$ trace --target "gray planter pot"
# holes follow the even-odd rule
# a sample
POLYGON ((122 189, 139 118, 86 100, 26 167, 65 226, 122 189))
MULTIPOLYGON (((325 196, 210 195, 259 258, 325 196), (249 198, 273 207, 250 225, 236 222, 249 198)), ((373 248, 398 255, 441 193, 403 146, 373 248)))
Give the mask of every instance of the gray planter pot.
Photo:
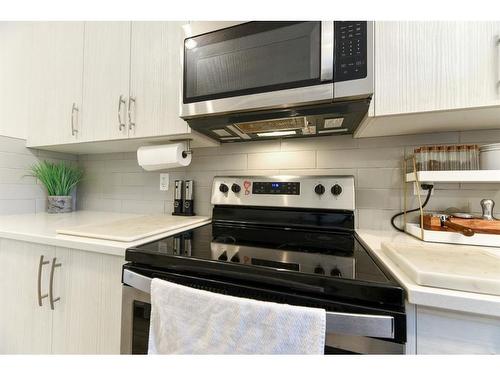
POLYGON ((48 196, 48 213, 65 213, 72 212, 73 208, 72 201, 72 196, 48 196))

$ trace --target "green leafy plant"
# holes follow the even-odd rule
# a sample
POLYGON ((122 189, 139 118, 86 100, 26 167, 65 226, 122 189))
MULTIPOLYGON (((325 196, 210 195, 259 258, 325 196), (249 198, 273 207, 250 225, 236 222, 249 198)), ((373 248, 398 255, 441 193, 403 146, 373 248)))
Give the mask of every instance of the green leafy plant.
POLYGON ((41 161, 31 167, 31 175, 35 177, 42 182, 42 183, 46 188, 49 196, 69 196, 74 187, 83 179, 83 170, 79 167, 70 165, 64 162, 54 163, 46 161, 41 161))

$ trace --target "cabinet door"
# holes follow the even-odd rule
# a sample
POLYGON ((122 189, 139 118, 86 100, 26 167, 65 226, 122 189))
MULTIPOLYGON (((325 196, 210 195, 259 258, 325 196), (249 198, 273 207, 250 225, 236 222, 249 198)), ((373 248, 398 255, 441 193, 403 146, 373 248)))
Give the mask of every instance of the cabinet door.
POLYGON ((130 56, 130 22, 85 22, 84 63, 83 87, 82 128, 81 141, 95 141, 125 138, 129 135, 126 121, 126 102, 128 98, 129 90, 130 56), (120 104, 120 97, 124 100, 120 104), (122 126, 120 126, 119 117, 121 122, 122 126))
MULTIPOLYGON (((55 251, 53 247, 12 240, 0 239, 0 300, 2 304, 0 311, 0 354, 51 354, 52 324, 52 318, 48 298, 44 298, 40 308, 38 297, 38 281, 40 257, 44 255, 44 261, 51 261, 55 251)), ((42 266, 41 273, 41 294, 48 294, 48 285, 50 270, 50 263, 42 266)))
POLYGON ((402 22, 376 22, 375 79, 375 116, 395 114, 487 106, 500 105, 500 68, 498 39, 500 35, 500 22, 402 22))
POLYGON ((53 342, 52 346, 54 354, 119 354, 120 350, 121 310, 121 269, 125 259, 121 257, 57 247, 56 252, 56 259, 62 266, 56 270, 54 278, 54 292, 56 297, 60 297, 53 312, 53 342))
POLYGON ((417 354, 500 354, 500 321, 498 318, 466 313, 462 313, 427 307, 417 306, 416 336, 417 350, 417 354))
POLYGON ((130 128, 130 137, 146 137, 186 133, 188 128, 186 122, 179 118, 181 91, 182 73, 181 69, 182 27, 182 22, 132 22, 131 43, 131 69, 130 94, 135 100, 135 105, 131 102, 131 119, 135 125, 130 128))
POLYGON ((79 140, 80 120, 82 105, 82 96, 84 37, 84 22, 37 22, 34 26, 34 37, 33 49, 37 64, 33 64, 33 76, 31 88, 32 103, 30 113, 30 124, 27 136, 29 146, 60 144, 75 142, 79 140))
POLYGON ((26 138, 29 119, 30 92, 31 84, 30 79, 33 56, 32 51, 32 22, 0 22, 0 135, 19 138, 26 138))

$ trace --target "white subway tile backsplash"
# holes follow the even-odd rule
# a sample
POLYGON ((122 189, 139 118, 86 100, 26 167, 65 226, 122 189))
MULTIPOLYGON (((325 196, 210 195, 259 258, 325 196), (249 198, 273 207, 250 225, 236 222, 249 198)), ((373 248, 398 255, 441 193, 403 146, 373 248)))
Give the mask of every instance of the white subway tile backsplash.
MULTIPOLYGON (((357 215, 356 219, 357 223, 356 227, 364 229, 387 230, 392 229, 390 222, 390 220, 399 210, 373 209, 357 209, 357 215)), ((401 225, 399 219, 396 223, 397 225, 401 225)))
POLYGON ((235 155, 221 155, 194 157, 191 164, 188 168, 192 171, 219 171, 239 169, 247 169, 247 154, 237 154, 235 155))
POLYGON ((321 150, 317 151, 317 168, 358 168, 381 167, 399 167, 404 154, 402 148, 376 148, 372 149, 359 149, 337 150, 321 150))
POLYGON ((121 207, 122 212, 130 213, 143 214, 163 214, 164 212, 165 201, 161 200, 152 200, 148 201, 136 200, 123 200, 122 203, 122 209, 121 207))
POLYGON ((121 182, 122 185, 127 186, 141 186, 145 185, 145 180, 144 173, 140 172, 132 172, 130 173, 121 173, 119 174, 121 182))
POLYGON ((402 170, 398 168, 358 168, 358 173, 357 188, 367 188, 390 189, 399 189, 403 187, 402 182, 402 170))
POLYGON ((281 143, 281 151, 286 151, 318 150, 349 149, 358 148, 359 139, 355 139, 350 135, 343 135, 339 136, 331 136, 317 137, 312 139, 310 138, 293 138, 283 139, 281 143))
POLYGON ((6 199, 0 199, 0 215, 23 214, 32 213, 36 213, 36 203, 35 199, 14 199, 8 198, 6 199))
POLYGON ((289 152, 257 153, 248 155, 248 169, 295 169, 316 168, 316 156, 314 151, 291 151, 289 152))
POLYGON ((401 205, 401 190, 397 189, 359 189, 359 187, 356 191, 356 207, 360 209, 369 208, 400 209, 401 205))
POLYGON ((359 139, 359 148, 382 148, 402 146, 416 146, 430 144, 452 144, 459 143, 459 133, 455 132, 445 132, 443 133, 422 134, 410 135, 405 135, 385 137, 363 138, 359 139))
MULTIPOLYGON (((219 147, 195 149, 191 166, 163 171, 170 174, 169 192, 160 192, 159 187, 159 172, 144 172, 137 164, 135 153, 103 154, 96 156, 80 156, 80 163, 85 168, 88 178, 79 190, 79 208, 141 213, 171 212, 173 204, 173 183, 175 179, 193 179, 195 183, 195 212, 200 215, 211 215, 210 197, 213 177, 217 175, 354 175, 356 188, 356 227, 370 229, 391 229, 390 218, 403 208, 403 197, 401 167, 403 154, 412 152, 414 147, 422 144, 457 143, 475 139, 500 139, 500 133, 468 134, 456 132, 363 139, 353 139, 350 135, 299 139, 268 140, 256 142, 223 144, 219 147)), ((464 185, 456 184, 436 184, 434 193, 426 209, 433 210, 443 210, 452 206, 465 210, 480 211, 479 202, 481 198, 492 198, 500 201, 499 184, 464 185)), ((415 208, 418 200, 413 194, 413 187, 408 185, 409 193, 408 208, 415 208)), ((414 220, 417 215, 410 215, 414 220)))
POLYGON ((224 155, 237 154, 246 154, 266 152, 279 152, 281 148, 281 144, 279 140, 265 140, 267 141, 249 142, 239 142, 222 144, 219 150, 219 153, 224 155))
POLYGON ((494 143, 500 143, 500 129, 495 129, 493 130, 482 130, 468 131, 460 132, 460 143, 481 143, 485 144, 494 143))
POLYGON ((0 183, 7 184, 25 184, 32 185, 36 184, 36 179, 33 177, 28 175, 26 170, 20 169, 0 168, 0 183))
POLYGON ((122 200, 118 199, 104 199, 97 197, 91 196, 87 196, 83 194, 79 194, 77 202, 77 209, 82 210, 107 211, 105 212, 121 212, 122 200))

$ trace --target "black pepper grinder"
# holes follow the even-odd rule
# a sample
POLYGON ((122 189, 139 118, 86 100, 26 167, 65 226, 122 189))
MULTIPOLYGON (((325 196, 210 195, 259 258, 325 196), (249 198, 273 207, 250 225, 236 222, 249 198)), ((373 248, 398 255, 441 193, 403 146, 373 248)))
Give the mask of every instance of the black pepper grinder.
POLYGON ((183 211, 183 192, 184 194, 183 181, 181 180, 175 180, 174 199, 174 210, 173 214, 176 215, 182 215, 183 211))
POLYGON ((187 180, 185 181, 184 182, 184 209, 183 211, 184 215, 189 216, 193 216, 195 215, 194 210, 194 181, 192 180, 187 180))

